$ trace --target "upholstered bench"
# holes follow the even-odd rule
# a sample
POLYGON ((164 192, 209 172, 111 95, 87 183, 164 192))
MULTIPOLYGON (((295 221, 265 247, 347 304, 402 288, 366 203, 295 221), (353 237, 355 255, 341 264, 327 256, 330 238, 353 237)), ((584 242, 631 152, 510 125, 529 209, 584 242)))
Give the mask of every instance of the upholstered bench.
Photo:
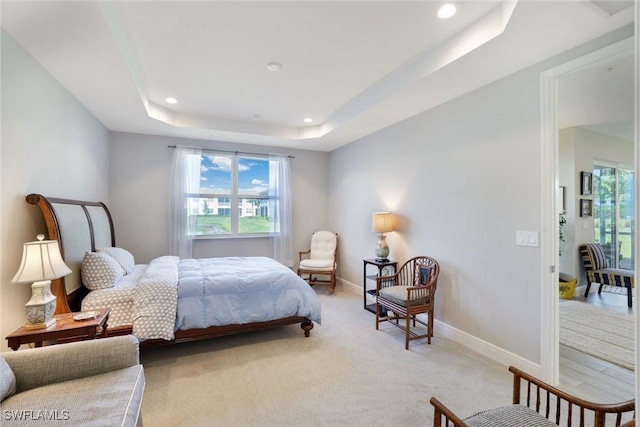
POLYGON ((145 383, 143 368, 139 363, 138 340, 131 335, 57 345, 0 354, 0 413, 2 426, 32 426, 57 424, 69 426, 142 426, 142 419, 140 413, 145 383))

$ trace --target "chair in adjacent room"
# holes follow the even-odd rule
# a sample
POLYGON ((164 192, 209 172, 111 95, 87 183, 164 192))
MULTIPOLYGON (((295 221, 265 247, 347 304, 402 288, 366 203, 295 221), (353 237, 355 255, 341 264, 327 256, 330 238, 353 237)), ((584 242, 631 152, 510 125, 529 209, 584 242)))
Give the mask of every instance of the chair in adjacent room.
POLYGON ((330 231, 318 231, 312 234, 309 250, 299 252, 299 266, 296 273, 311 285, 323 285, 330 286, 330 292, 334 294, 336 282, 337 259, 336 261, 338 234, 330 231))
POLYGON ((395 274, 376 278, 376 329, 379 329, 379 323, 387 321, 405 331, 405 348, 409 350, 409 341, 426 337, 429 345, 433 334, 435 298, 439 273, 439 265, 435 259, 427 256, 419 256, 406 261, 395 274), (416 332, 416 322, 426 327, 426 333, 416 332), (426 313, 427 319, 426 323, 416 316, 426 313), (404 319, 404 325, 400 323, 399 319, 404 319))
POLYGON ((627 299, 628 307, 632 308, 632 289, 634 286, 634 272, 629 270, 608 268, 608 263, 605 252, 600 244, 596 243, 590 243, 588 244, 582 244, 579 249, 580 253, 587 276, 587 284, 585 293, 585 297, 588 297, 590 289, 592 283, 599 283, 598 294, 600 294, 604 285, 625 287, 627 290, 627 299))

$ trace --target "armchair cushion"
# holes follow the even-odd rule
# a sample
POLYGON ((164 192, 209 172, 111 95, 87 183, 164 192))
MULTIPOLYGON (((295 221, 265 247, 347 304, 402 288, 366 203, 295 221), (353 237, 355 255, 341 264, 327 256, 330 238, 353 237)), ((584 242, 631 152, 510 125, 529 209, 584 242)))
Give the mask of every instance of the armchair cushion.
POLYGON ((305 259, 300 261, 300 269, 306 270, 327 271, 331 271, 335 268, 335 264, 333 259, 323 260, 325 259, 305 259))
POLYGON ((491 427, 501 425, 501 426, 524 427, 543 427, 558 426, 539 413, 527 406, 521 405, 511 405, 497 408, 481 412, 467 418, 463 421, 470 427, 491 427))
POLYGON ((66 381, 100 374, 114 370, 133 366, 139 364, 138 340, 131 335, 70 343, 61 345, 47 346, 30 350, 4 353, 3 355, 16 377, 16 388, 18 393, 52 383, 66 381))
POLYGON ((312 237, 310 247, 310 259, 329 260, 333 262, 336 250, 337 238, 335 233, 328 231, 316 231, 312 237))
POLYGON ((634 288, 634 272, 630 270, 608 268, 604 268, 599 270, 591 272, 588 272, 592 281, 599 283, 614 286, 621 286, 625 287, 628 285, 634 288))
POLYGON ((6 398, 14 394, 16 390, 16 379, 14 374, 10 367, 2 356, 0 354, 0 402, 6 398))
POLYGON ((587 271, 592 270, 599 270, 608 267, 608 262, 603 249, 601 245, 597 243, 590 243, 582 245, 581 252, 585 268, 587 271))
MULTIPOLYGON (((405 307, 407 306, 408 292, 407 290, 410 286, 393 286, 380 289, 379 294, 382 298, 387 299, 401 306, 405 307)), ((428 303, 428 297, 419 297, 416 295, 411 298, 412 304, 419 305, 428 303)))
MULTIPOLYGON (((136 365, 125 369, 121 369, 102 374, 47 385, 35 388, 14 395, 2 402, 2 409, 8 413, 18 413, 27 409, 37 409, 33 414, 53 414, 61 421, 60 425, 69 425, 86 427, 93 426, 97 427, 107 425, 134 426, 139 418, 145 383, 142 365, 136 365)), ((24 420, 5 420, 4 427, 24 425, 24 420)))

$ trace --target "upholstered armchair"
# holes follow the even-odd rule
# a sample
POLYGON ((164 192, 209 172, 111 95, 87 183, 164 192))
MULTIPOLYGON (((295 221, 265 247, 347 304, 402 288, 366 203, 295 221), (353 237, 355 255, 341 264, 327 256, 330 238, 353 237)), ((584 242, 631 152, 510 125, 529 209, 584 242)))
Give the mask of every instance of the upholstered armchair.
POLYGON ((406 261, 395 274, 376 278, 376 329, 379 329, 379 323, 387 321, 405 331, 405 348, 409 350, 409 341, 426 337, 429 345, 433 334, 435 296, 439 271, 439 265, 435 259, 425 256, 419 256, 406 261), (426 327, 426 333, 420 333, 410 329, 416 327, 416 322, 426 327), (417 317, 420 314, 427 314, 427 323, 417 317), (404 325, 400 323, 398 319, 404 319, 404 325))
POLYGON ((137 427, 142 426, 141 410, 145 383, 144 370, 139 361, 139 340, 131 335, 54 345, 5 353, 0 354, 0 413, 3 427, 16 426, 55 425, 66 426, 97 427, 106 426, 137 427), (56 418, 23 418, 36 414, 47 414, 56 418))
POLYGON ((582 244, 579 249, 580 253, 587 276, 587 284, 585 293, 585 297, 588 297, 590 289, 592 283, 599 283, 598 294, 600 294, 604 285, 619 286, 627 288, 627 297, 628 307, 632 308, 632 289, 634 286, 634 272, 629 270, 609 268, 605 252, 600 244, 596 243, 582 244))
POLYGON ((299 252, 299 265, 297 274, 304 279, 311 285, 329 285, 331 294, 335 291, 337 262, 336 258, 337 250, 337 243, 338 235, 330 231, 316 231, 312 236, 309 250, 299 252), (327 279, 318 278, 323 277, 327 279))

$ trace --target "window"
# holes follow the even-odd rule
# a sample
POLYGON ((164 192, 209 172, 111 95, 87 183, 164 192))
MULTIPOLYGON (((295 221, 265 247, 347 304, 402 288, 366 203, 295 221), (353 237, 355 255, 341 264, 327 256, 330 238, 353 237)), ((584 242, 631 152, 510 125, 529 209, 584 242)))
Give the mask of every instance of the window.
POLYGON ((604 250, 610 267, 633 270, 635 255, 635 197, 634 173, 632 168, 615 164, 602 164, 594 165, 593 175, 594 215, 595 242, 600 243, 604 250))
POLYGON ((189 221, 195 221, 195 236, 233 236, 264 235, 274 232, 277 228, 269 211, 278 202, 272 195, 270 177, 274 173, 269 169, 277 167, 277 163, 266 158, 243 156, 232 154, 203 154, 190 154, 195 158, 190 161, 199 161, 199 185, 193 187, 200 189, 196 194, 189 194, 188 201, 189 221))
POLYGON ((172 164, 170 210, 170 253, 185 259, 193 256, 194 239, 199 238, 269 236, 269 256, 290 268, 293 264, 293 244, 291 232, 291 197, 290 156, 253 154, 206 151, 195 147, 176 146, 172 164))

